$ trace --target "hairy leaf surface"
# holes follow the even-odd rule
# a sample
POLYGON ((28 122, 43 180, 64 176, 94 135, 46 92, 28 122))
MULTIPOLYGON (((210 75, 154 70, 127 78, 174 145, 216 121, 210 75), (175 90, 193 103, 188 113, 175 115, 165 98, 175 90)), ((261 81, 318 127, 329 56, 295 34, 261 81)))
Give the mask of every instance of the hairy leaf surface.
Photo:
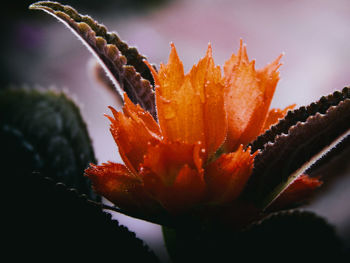
POLYGON ((291 112, 282 120, 263 135, 258 138, 252 145, 255 150, 261 149, 261 151, 256 157, 253 172, 244 196, 251 198, 261 206, 265 208, 274 200, 297 178, 306 171, 320 159, 339 144, 346 140, 350 133, 350 109, 349 88, 344 88, 342 92, 336 92, 326 97, 322 97, 319 101, 306 107, 302 107, 296 110, 291 112))
POLYGON ((152 76, 147 66, 143 61, 145 57, 139 54, 136 48, 128 46, 125 42, 121 41, 116 33, 112 33, 107 31, 106 27, 98 23, 90 17, 81 15, 71 7, 55 2, 44 1, 31 4, 30 9, 41 10, 51 15, 66 25, 86 46, 96 57, 111 79, 113 83, 119 91, 122 96, 124 90, 133 102, 138 104, 151 113, 153 117, 156 117, 154 91, 152 86, 153 80, 152 76))

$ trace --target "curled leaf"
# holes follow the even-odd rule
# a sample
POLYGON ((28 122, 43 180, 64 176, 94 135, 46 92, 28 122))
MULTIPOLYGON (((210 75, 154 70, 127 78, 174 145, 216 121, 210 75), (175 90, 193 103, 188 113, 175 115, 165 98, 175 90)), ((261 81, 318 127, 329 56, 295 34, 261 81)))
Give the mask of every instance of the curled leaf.
POLYGON ((41 10, 51 15, 66 25, 87 47, 96 57, 111 79, 116 88, 120 87, 119 92, 122 94, 124 90, 133 102, 140 104, 143 108, 151 113, 156 118, 154 93, 152 87, 153 79, 149 69, 143 61, 145 57, 139 54, 136 48, 130 47, 127 44, 120 40, 116 33, 108 32, 105 26, 99 24, 90 17, 80 15, 74 8, 55 2, 44 1, 31 4, 30 9, 41 10))

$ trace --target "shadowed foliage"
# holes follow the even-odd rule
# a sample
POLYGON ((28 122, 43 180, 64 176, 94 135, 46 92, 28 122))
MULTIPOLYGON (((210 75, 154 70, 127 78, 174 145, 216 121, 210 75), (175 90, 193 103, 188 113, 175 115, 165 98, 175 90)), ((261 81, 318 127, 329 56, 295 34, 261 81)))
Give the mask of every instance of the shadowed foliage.
POLYGON ((121 262, 159 262, 156 257, 145 244, 124 226, 119 225, 117 221, 111 219, 111 215, 102 211, 101 207, 91 202, 84 196, 79 195, 76 190, 70 190, 64 184, 56 183, 51 179, 45 178, 39 174, 15 174, 7 170, 5 184, 10 190, 8 194, 12 197, 3 208, 3 224, 13 226, 10 231, 3 234, 2 239, 5 243, 5 253, 11 255, 11 259, 17 258, 19 250, 21 257, 25 255, 26 260, 50 260, 54 257, 69 259, 86 260, 97 258, 102 262, 112 261, 121 262))
POLYGON ((17 251, 28 260, 44 260, 50 255, 68 258, 88 259, 92 256, 97 256, 104 261, 111 260, 138 262, 142 260, 146 262, 159 262, 155 256, 142 241, 126 228, 119 225, 116 220, 112 220, 110 214, 103 212, 101 204, 90 201, 88 197, 97 200, 101 199, 92 192, 89 180, 83 176, 83 171, 89 162, 95 161, 90 139, 78 108, 67 96, 60 92, 17 89, 8 89, 0 91, 0 101, 1 123, 0 127, 2 180, 2 186, 7 197, 2 209, 4 226, 12 226, 10 231, 1 236, 5 244, 5 252, 11 254, 11 259, 16 258, 17 251))
POLYGON ((193 228, 177 228, 176 230, 167 228, 163 228, 164 237, 168 246, 169 253, 174 262, 237 262, 237 260, 241 260, 245 262, 251 262, 255 261, 279 262, 285 259, 299 261, 311 260, 313 262, 323 259, 333 260, 335 262, 345 262, 345 251, 333 228, 323 219, 310 212, 297 211, 281 212, 274 214, 262 221, 249 227, 248 229, 238 232, 229 231, 221 226, 217 225, 213 227, 199 229, 193 228))
POLYGON ((90 182, 87 178, 83 176, 83 170, 87 167, 89 163, 96 161, 85 123, 80 115, 80 111, 73 101, 69 99, 66 95, 60 92, 50 91, 42 91, 27 89, 4 89, 0 91, 0 129, 2 150, 6 150, 6 154, 3 155, 2 161, 6 169, 10 169, 11 174, 20 174, 35 171, 39 171, 57 180, 77 189, 82 193, 86 194, 93 199, 97 198, 96 194, 91 190, 90 182))

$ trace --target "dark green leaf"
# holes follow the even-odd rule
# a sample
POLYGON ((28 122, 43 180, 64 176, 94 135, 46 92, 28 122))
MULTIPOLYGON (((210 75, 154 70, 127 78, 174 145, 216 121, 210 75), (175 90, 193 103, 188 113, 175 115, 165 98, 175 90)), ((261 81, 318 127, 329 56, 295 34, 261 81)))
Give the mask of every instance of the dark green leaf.
POLYGON ((4 89, 0 91, 0 117, 1 121, 0 126, 2 159, 1 160, 2 170, 13 176, 27 172, 38 171, 48 175, 57 180, 77 189, 82 193, 88 194, 93 199, 98 198, 91 189, 89 179, 83 176, 84 169, 88 166, 90 162, 96 162, 90 139, 84 122, 81 117, 78 107, 64 94, 52 91, 41 92, 36 90, 14 89, 4 89))
POLYGON ((288 260, 292 260, 304 262, 308 261, 313 262, 320 260, 331 260, 335 262, 344 262, 345 257, 343 244, 333 227, 324 219, 309 211, 290 210, 276 213, 270 215, 257 224, 242 232, 242 242, 246 248, 242 248, 247 253, 253 253, 256 255, 261 255, 267 259, 277 258, 279 259, 288 258, 288 260), (247 248, 250 246, 254 248, 251 252, 247 248))
POLYGON ((176 233, 175 229, 164 226, 162 226, 162 231, 165 244, 167 251, 171 259, 176 259, 178 251, 178 245, 176 237, 176 233))
POLYGON ((234 231, 221 225, 214 225, 203 228, 203 225, 192 226, 188 227, 184 226, 171 229, 167 228, 163 228, 164 237, 172 262, 262 262, 266 261, 278 262, 286 258, 289 260, 302 261, 310 260, 314 262, 321 259, 331 259, 336 262, 342 262, 344 255, 343 245, 333 227, 323 219, 310 212, 296 211, 287 211, 274 214, 242 231, 234 231))
POLYGON ((50 262, 54 259, 63 258, 67 261, 89 262, 93 257, 99 262, 159 262, 156 257, 143 242, 125 227, 118 224, 117 220, 112 220, 111 215, 102 211, 101 206, 90 201, 83 195, 79 195, 76 191, 67 188, 64 184, 55 182, 51 179, 45 178, 40 174, 21 174, 15 177, 11 174, 1 174, 7 177, 3 181, 10 194, 6 204, 2 208, 2 218, 3 226, 13 226, 2 234, 2 240, 5 247, 2 251, 9 253, 13 262, 18 255, 24 256, 27 261, 32 260, 36 262, 43 260, 50 262))

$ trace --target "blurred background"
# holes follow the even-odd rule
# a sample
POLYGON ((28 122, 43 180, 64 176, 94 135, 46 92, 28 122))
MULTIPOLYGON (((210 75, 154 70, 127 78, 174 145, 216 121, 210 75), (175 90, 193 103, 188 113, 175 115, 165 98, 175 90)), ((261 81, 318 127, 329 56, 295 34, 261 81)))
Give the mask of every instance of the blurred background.
MULTIPOLYGON (((88 14, 112 31, 116 31, 129 45, 134 46, 154 64, 167 61, 170 49, 169 42, 174 42, 187 72, 205 53, 209 41, 212 45, 215 63, 221 65, 234 53, 238 51, 240 37, 247 43, 249 58, 256 59, 257 68, 263 67, 284 51, 283 64, 280 70, 281 78, 272 103, 272 107, 283 107, 295 103, 299 106, 308 104, 321 96, 350 85, 350 0, 215 0, 120 0, 80 1, 69 0, 60 3, 72 5, 82 14, 88 14)), ((63 89, 76 100, 88 125, 88 129, 92 138, 98 162, 112 161, 121 162, 116 146, 109 132, 109 124, 103 114, 108 112, 107 106, 121 107, 118 102, 94 77, 93 68, 96 63, 92 56, 73 34, 53 18, 42 12, 27 10, 32 1, 22 0, 2 3, 2 22, 0 78, 1 88, 12 86, 20 86, 63 89)), ((350 243, 350 175, 329 187, 328 192, 306 208, 328 219, 330 223, 335 225, 340 235, 350 243)), ((164 262, 168 259, 163 247, 161 230, 159 226, 116 214, 119 221, 130 228, 153 249, 164 262)), ((341 173, 350 174, 350 167, 347 157, 335 164, 341 173)))

